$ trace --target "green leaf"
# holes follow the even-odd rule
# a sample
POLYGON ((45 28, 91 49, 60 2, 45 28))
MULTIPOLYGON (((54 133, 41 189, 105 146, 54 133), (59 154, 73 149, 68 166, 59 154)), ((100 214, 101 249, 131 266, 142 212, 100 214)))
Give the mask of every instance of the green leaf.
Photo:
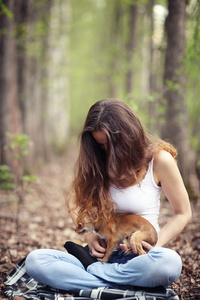
POLYGON ((33 182, 38 183, 39 183, 39 179, 36 175, 32 174, 28 175, 24 175, 22 178, 22 180, 24 184, 33 182))
POLYGON ((15 184, 6 182, 4 183, 0 183, 0 190, 6 190, 6 191, 15 189, 15 184))
POLYGON ((12 19, 14 15, 13 14, 7 7, 3 2, 4 1, 0 0, 0 8, 1 12, 0 15, 3 13, 4 14, 10 19, 12 19))

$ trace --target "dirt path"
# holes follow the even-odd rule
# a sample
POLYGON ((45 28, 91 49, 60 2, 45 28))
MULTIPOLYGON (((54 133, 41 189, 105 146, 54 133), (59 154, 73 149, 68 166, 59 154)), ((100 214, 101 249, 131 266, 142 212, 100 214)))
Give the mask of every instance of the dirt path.
MULTIPOLYGON (((20 229, 16 232, 15 220, 16 212, 16 202, 13 195, 0 192, 0 201, 1 205, 0 218, 0 234, 1 252, 0 261, 1 287, 3 287, 2 281, 18 262, 22 258, 28 254, 31 250, 39 248, 50 248, 64 250, 63 245, 66 240, 72 240, 76 242, 81 242, 80 237, 74 232, 72 223, 67 211, 63 194, 66 187, 68 187, 72 179, 73 168, 77 155, 77 149, 72 147, 68 151, 65 157, 57 158, 50 163, 42 167, 37 175, 40 179, 40 184, 33 184, 26 195, 24 204, 21 208, 20 215, 20 229)), ((200 211, 200 201, 192 203, 193 211, 193 220, 185 229, 182 234, 168 245, 179 253, 183 260, 183 270, 180 279, 171 286, 177 292, 181 299, 199 299, 200 289, 200 236, 199 227, 200 223, 198 215, 198 211, 200 211)), ((164 224, 171 213, 168 203, 163 200, 161 206, 161 210, 160 225, 164 224)), ((5 299, 2 295, 0 299, 5 299)))

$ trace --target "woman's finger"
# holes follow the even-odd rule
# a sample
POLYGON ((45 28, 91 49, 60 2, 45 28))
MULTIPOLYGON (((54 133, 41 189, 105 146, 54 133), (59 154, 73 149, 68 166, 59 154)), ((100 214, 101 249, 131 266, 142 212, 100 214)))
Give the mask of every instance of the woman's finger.
POLYGON ((134 254, 138 254, 138 251, 136 247, 135 243, 131 243, 133 244, 130 246, 132 246, 132 250, 134 254))
POLYGON ((142 241, 142 245, 147 251, 145 252, 148 252, 154 247, 148 243, 144 241, 142 241))
POLYGON ((128 248, 126 244, 119 244, 118 247, 119 248, 125 252, 129 251, 128 250, 128 248))

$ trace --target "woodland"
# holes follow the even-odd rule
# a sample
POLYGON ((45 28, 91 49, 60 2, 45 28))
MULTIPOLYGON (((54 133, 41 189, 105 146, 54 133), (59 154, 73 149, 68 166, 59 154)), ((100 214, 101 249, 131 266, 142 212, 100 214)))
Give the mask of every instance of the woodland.
MULTIPOLYGON (((198 0, 0 0, 0 206, 0 233, 1 255, 0 253, 2 300, 3 298, 3 280, 18 262, 34 248, 48 248, 63 249, 64 240, 72 240, 83 243, 76 234, 66 208, 63 193, 70 184, 77 156, 78 146, 77 139, 89 107, 99 99, 108 98, 118 98, 129 104, 138 115, 147 132, 171 142, 178 150, 177 162, 190 197, 194 217, 178 238, 170 242, 169 247, 180 253, 183 260, 183 271, 181 277, 172 287, 178 294, 181 299, 199 299, 200 285, 200 241, 198 212, 200 208, 200 96, 200 4, 198 0)), ((160 225, 164 224, 172 212, 164 196, 161 202, 161 214, 160 225)))

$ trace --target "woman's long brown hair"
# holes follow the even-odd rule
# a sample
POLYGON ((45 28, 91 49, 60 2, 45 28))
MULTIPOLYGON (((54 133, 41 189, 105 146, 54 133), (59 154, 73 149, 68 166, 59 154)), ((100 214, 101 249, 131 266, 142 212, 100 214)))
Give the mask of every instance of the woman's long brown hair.
POLYGON ((78 221, 86 217, 95 222, 99 217, 102 221, 106 221, 115 208, 110 195, 109 190, 110 185, 112 184, 120 188, 124 188, 136 184, 141 177, 142 173, 145 175, 148 165, 151 160, 159 151, 163 149, 171 153, 174 159, 177 153, 172 145, 161 140, 153 142, 145 133, 139 119, 131 108, 125 103, 117 99, 110 98, 98 101, 89 110, 84 126, 83 130, 80 135, 80 149, 73 185, 75 193, 74 201, 75 207, 79 209, 78 217, 78 221), (103 130, 107 137, 107 147, 106 151, 100 147, 93 137, 92 132, 103 130))

